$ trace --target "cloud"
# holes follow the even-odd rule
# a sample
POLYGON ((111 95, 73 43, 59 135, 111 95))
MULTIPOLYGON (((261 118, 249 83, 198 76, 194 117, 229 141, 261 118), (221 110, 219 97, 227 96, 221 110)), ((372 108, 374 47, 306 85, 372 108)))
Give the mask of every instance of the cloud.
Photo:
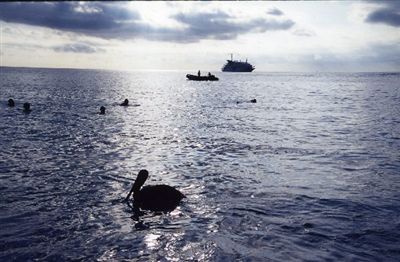
POLYGON ((219 40, 235 39, 239 34, 250 33, 261 33, 274 30, 286 30, 291 28, 295 23, 290 20, 278 20, 261 18, 257 18, 245 21, 241 21, 221 11, 215 12, 207 12, 185 13, 178 13, 172 17, 186 26, 184 34, 188 37, 188 40, 196 41, 200 39, 221 39, 219 40))
POLYGON ((8 34, 13 32, 12 31, 9 27, 6 27, 2 28, 2 33, 8 34))
POLYGON ((59 30, 86 33, 101 32, 99 31, 118 29, 126 23, 140 19, 139 13, 128 10, 119 5, 112 5, 105 3, 87 3, 69 2, 47 3, 43 2, 37 3, 3 3, 1 6, 0 19, 6 22, 20 23, 25 24, 50 28, 59 30))
POLYGON ((6 42, 1 45, 6 49, 13 49, 29 51, 46 50, 52 50, 56 52, 64 52, 83 53, 88 54, 97 53, 101 53, 105 52, 105 49, 99 47, 94 44, 82 42, 72 43, 62 45, 52 46, 45 45, 39 44, 26 43, 6 42))
POLYGON ((312 37, 317 35, 313 32, 313 31, 305 29, 297 29, 292 33, 297 36, 308 37, 312 37))
POLYGON ((127 9, 126 3, 112 3, 86 2, 82 3, 74 2, 55 2, 49 3, 3 3, 1 6, 0 19, 6 22, 45 27, 65 32, 69 32, 93 36, 105 39, 121 39, 148 38, 156 40, 159 38, 163 39, 172 40, 172 37, 165 37, 165 35, 176 33, 177 30, 173 31, 166 29, 153 27, 143 22, 139 13, 133 10, 127 9))
MULTIPOLYGON (((292 20, 284 19, 267 19, 262 17, 244 20, 232 16, 222 11, 206 12, 178 13, 170 17, 183 25, 183 27, 172 28, 170 27, 156 26, 146 23, 136 11, 128 9, 126 3, 116 3, 86 2, 82 3, 76 2, 39 2, 34 3, 2 3, 0 14, 0 20, 11 23, 18 23, 49 28, 65 32, 69 32, 107 39, 134 39, 139 38, 156 41, 164 41, 185 43, 196 42, 206 39, 224 40, 235 39, 239 34, 254 33, 261 33, 273 30, 287 30, 295 24, 292 20)), ((90 48, 75 45, 57 49, 70 51, 75 50, 90 52, 90 48)))
POLYGON ((400 27, 400 2, 396 1, 382 1, 380 2, 376 2, 380 7, 368 14, 368 15, 365 20, 366 22, 371 23, 381 23, 395 27, 400 27))
POLYGON ((361 62, 370 63, 383 63, 392 65, 400 69, 400 42, 394 42, 392 43, 376 43, 365 49, 359 54, 358 58, 361 62))
POLYGON ((68 44, 57 46, 52 47, 52 49, 56 52, 64 52, 83 53, 90 54, 92 53, 105 52, 105 50, 101 48, 91 46, 87 44, 83 43, 75 43, 71 44, 68 44))
POLYGON ((333 70, 344 71, 349 70, 353 71, 358 70, 377 71, 377 69, 391 71, 398 71, 400 68, 400 43, 396 42, 394 43, 380 44, 376 43, 364 48, 359 49, 351 53, 336 53, 326 50, 323 52, 319 52, 302 57, 301 62, 309 65, 315 68, 319 68, 325 70, 333 70))
POLYGON ((6 43, 2 43, 2 48, 3 46, 4 50, 11 49, 23 50, 28 51, 34 51, 42 49, 46 49, 48 48, 44 46, 39 44, 24 43, 10 42, 4 42, 6 43))
POLYGON ((277 53, 260 54, 252 59, 252 62, 258 69, 264 65, 269 70, 275 70, 280 71, 285 70, 304 71, 349 72, 398 72, 400 71, 400 41, 394 41, 392 42, 383 44, 378 42, 373 43, 367 46, 361 47, 350 52, 346 52, 330 49, 329 47, 320 49, 318 48, 305 50, 302 52, 290 52, 290 50, 284 55, 277 53), (264 63, 268 60, 268 64, 264 63))
POLYGON ((271 8, 273 9, 269 9, 267 12, 267 14, 271 15, 280 16, 284 14, 282 11, 276 8, 271 8))

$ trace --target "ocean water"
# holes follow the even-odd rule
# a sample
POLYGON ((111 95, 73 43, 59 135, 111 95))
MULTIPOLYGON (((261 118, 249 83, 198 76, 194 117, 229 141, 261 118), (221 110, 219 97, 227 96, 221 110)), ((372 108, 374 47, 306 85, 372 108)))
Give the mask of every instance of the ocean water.
POLYGON ((0 261, 62 261, 69 260, 104 261, 400 261, 400 73, 215 73, 221 80, 213 83, 185 81, 185 72, 125 72, 54 69, 0 68, 0 261), (145 213, 138 221, 132 218, 133 212, 123 201, 139 169, 149 169, 150 177, 146 184, 168 184, 176 187, 187 196, 178 208, 167 214, 145 213), (31 102, 32 113, 26 114, 21 109, 24 102, 31 102), (8 108, 7 101, 10 97, 16 101, 16 108, 8 108), (130 107, 118 106, 126 97, 130 100, 130 107), (106 115, 97 114, 101 105, 106 106, 106 115), (247 103, 251 98, 256 98, 258 103, 247 103))

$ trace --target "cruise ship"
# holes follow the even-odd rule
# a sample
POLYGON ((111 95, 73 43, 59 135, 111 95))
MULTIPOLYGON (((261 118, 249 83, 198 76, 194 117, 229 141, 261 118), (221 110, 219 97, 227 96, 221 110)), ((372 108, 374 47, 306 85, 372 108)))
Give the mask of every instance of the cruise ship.
POLYGON ((231 53, 231 59, 226 61, 228 62, 222 67, 222 71, 225 72, 252 72, 255 68, 254 66, 247 62, 247 58, 245 62, 233 60, 233 56, 231 53))

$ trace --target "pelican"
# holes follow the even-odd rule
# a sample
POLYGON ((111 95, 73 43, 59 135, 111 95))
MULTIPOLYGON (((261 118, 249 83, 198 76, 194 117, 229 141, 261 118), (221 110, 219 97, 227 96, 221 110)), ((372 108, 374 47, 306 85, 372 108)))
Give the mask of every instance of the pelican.
POLYGON ((130 191, 125 200, 128 201, 133 192, 133 202, 135 207, 146 210, 155 211, 171 211, 177 207, 182 199, 186 197, 182 193, 173 187, 166 185, 151 185, 142 187, 148 177, 148 170, 140 170, 136 179, 130 191))

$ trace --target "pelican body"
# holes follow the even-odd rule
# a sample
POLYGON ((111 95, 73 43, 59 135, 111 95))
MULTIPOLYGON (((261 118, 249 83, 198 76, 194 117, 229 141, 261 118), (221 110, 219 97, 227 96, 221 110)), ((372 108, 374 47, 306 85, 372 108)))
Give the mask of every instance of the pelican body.
POLYGON ((130 196, 133 192, 134 206, 141 209, 155 211, 171 211, 177 207, 182 199, 186 197, 182 193, 174 188, 170 186, 166 185, 153 185, 142 187, 148 177, 148 170, 141 170, 138 175, 126 199, 128 201, 130 196))

